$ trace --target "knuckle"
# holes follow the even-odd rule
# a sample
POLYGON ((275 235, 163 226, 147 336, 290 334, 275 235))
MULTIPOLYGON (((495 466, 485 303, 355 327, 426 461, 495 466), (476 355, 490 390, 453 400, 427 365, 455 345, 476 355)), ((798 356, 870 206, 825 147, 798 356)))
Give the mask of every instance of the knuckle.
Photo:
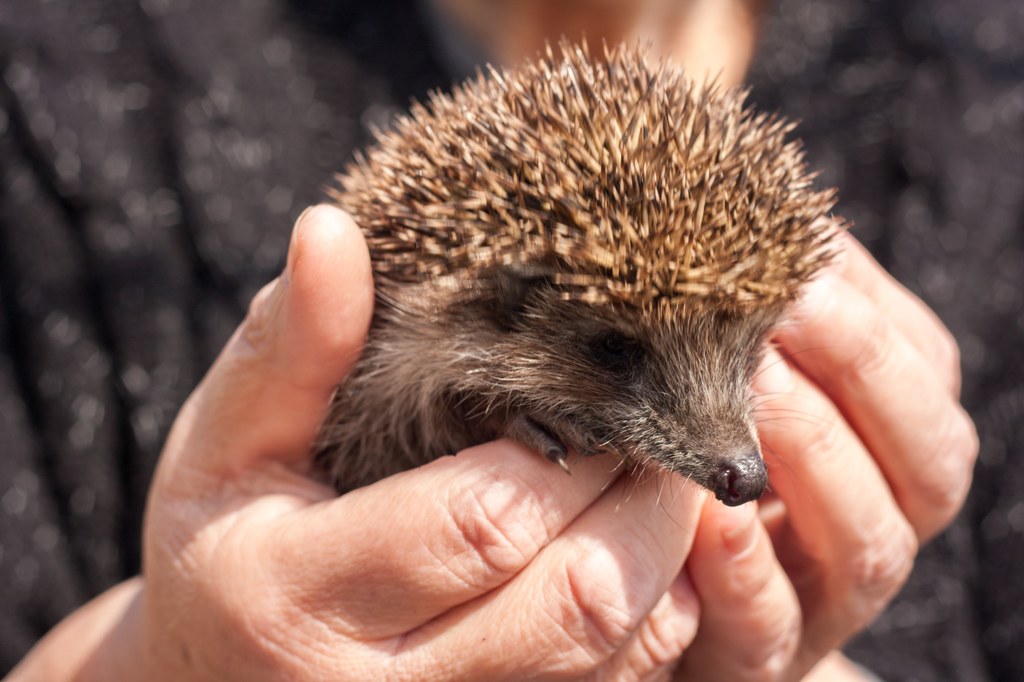
POLYGON ((794 622, 784 630, 780 631, 772 642, 765 646, 743 654, 738 662, 738 671, 735 678, 741 679, 762 680, 778 680, 783 679, 786 672, 790 667, 800 645, 801 631, 799 624, 794 622))
POLYGON ((968 470, 972 468, 977 457, 980 445, 977 431, 972 419, 960 405, 955 404, 955 414, 944 422, 947 428, 941 447, 950 453, 955 460, 968 470))
POLYGON ((673 654, 669 653, 668 642, 655 639, 660 636, 653 634, 643 627, 637 633, 635 639, 626 647, 626 651, 613 659, 609 665, 602 666, 595 678, 613 680, 635 680, 668 679, 667 673, 680 657, 684 650, 680 649, 673 654))
POLYGON ((945 375, 945 381, 954 390, 954 394, 958 394, 961 380, 961 354, 958 343, 952 333, 944 327, 941 327, 935 343, 935 359, 936 365, 945 375))
POLYGON ((677 620, 654 611, 646 617, 637 632, 629 659, 630 668, 636 671, 643 676, 675 663, 690 644, 696 634, 695 628, 680 627, 677 620))
POLYGON ((978 436, 973 422, 960 406, 956 405, 954 414, 939 420, 939 427, 933 431, 934 442, 929 447, 929 464, 914 483, 914 490, 934 518, 943 526, 952 520, 963 504, 971 484, 974 464, 978 454, 979 444, 978 436))
POLYGON ((733 558, 733 563, 721 578, 721 587, 720 599, 727 599, 738 603, 749 600, 750 595, 764 595, 774 587, 776 563, 766 560, 760 552, 750 552, 743 556, 733 558))
POLYGON ((458 561, 445 561, 444 566, 468 584, 478 584, 482 580, 490 585, 497 579, 503 581, 518 572, 548 542, 549 534, 544 521, 543 511, 535 497, 524 493, 521 485, 515 485, 515 475, 509 472, 491 470, 454 481, 448 491, 443 506, 447 514, 445 540, 444 555, 458 557, 458 561))
POLYGON ((858 623, 866 623, 879 613, 906 581, 911 571, 919 546, 917 536, 910 524, 900 514, 892 514, 890 523, 882 525, 854 554, 847 566, 847 578, 849 585, 848 597, 851 601, 849 610, 854 614, 858 623))
POLYGON ((803 452, 809 457, 819 458, 828 457, 830 453, 839 452, 845 423, 833 408, 826 411, 819 410, 808 419, 800 424, 802 439, 801 447, 795 452, 803 452))
POLYGON ((888 375, 889 364, 896 355, 890 351, 893 347, 893 332, 885 318, 877 314, 867 315, 861 332, 857 337, 844 373, 844 381, 854 387, 856 396, 862 394, 863 386, 872 387, 878 385, 879 377, 888 375))
POLYGON ((779 679, 789 667, 799 648, 802 636, 802 617, 794 593, 787 593, 781 601, 779 586, 767 579, 758 592, 749 593, 763 596, 771 594, 775 596, 768 601, 759 600, 749 619, 745 621, 746 627, 743 636, 743 645, 737 648, 735 664, 742 674, 738 674, 739 679, 779 679))
POLYGON ((558 611, 554 616, 569 649, 565 658, 566 672, 575 675, 583 675, 606 663, 628 641, 637 625, 637 621, 611 590, 600 581, 592 579, 588 572, 579 570, 573 565, 567 565, 557 585, 559 596, 558 611))
POLYGON ((268 343, 268 338, 271 332, 275 293, 280 285, 280 279, 275 279, 260 289, 250 302, 242 325, 240 338, 249 348, 254 350, 264 348, 268 343))
POLYGON ((631 666, 638 674, 643 675, 661 669, 677 660, 685 649, 687 642, 681 641, 678 634, 665 628, 659 628, 653 624, 648 627, 642 627, 638 633, 636 651, 631 660, 631 666))

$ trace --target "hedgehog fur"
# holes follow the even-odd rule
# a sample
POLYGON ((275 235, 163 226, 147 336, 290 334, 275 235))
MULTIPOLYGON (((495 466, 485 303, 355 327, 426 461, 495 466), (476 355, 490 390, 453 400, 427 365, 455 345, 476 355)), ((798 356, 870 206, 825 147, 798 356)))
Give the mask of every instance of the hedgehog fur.
MULTIPOLYGON (((362 363, 339 391, 317 448, 317 460, 341 491, 505 433, 565 464, 561 443, 586 454, 611 449, 627 459, 648 458, 642 436, 617 444, 612 423, 579 437, 587 407, 572 408, 566 421, 554 396, 531 405, 531 382, 546 383, 548 378, 528 377, 528 362, 514 379, 495 375, 491 389, 456 377, 491 372, 515 346, 507 343, 527 316, 555 314, 555 299, 611 322, 635 318, 612 345, 651 348, 648 336, 668 329, 692 350, 675 352, 693 365, 692 344, 737 344, 748 357, 804 283, 830 259, 828 214, 834 203, 834 192, 816 190, 791 122, 747 107, 745 92, 692 83, 674 66, 649 61, 642 47, 619 47, 593 59, 586 48, 566 45, 514 70, 490 70, 447 95, 433 94, 426 105, 416 105, 345 171, 331 196, 364 230, 375 274, 378 307, 362 363), (420 335, 436 346, 451 338, 452 353, 416 347, 410 335, 420 335), (404 363, 433 365, 429 378, 396 366, 404 363), (495 318, 487 307, 509 308, 495 318), (492 321, 475 332, 478 317, 492 321), (531 435, 522 436, 523 413, 531 435)), ((679 447, 707 460, 700 467, 654 460, 713 489, 722 482, 721 456, 689 442, 701 428, 690 423, 679 447)), ((730 372, 728 400, 746 402, 749 373, 737 378, 730 362, 720 362, 730 372)), ((565 393, 593 397, 569 376, 560 376, 565 393)), ((694 391, 672 383, 649 390, 694 391)), ((744 428, 750 433, 749 409, 744 408, 744 428)), ((693 412, 681 402, 668 411, 693 412)), ((618 418, 640 420, 644 415, 623 413, 618 418)))

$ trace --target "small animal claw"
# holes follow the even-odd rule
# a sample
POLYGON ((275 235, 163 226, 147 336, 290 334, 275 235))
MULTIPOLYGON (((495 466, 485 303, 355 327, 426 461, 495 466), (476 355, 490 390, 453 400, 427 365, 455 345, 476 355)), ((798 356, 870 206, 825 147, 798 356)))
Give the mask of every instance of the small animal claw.
POLYGON ((568 464, 565 451, 557 453, 555 452, 549 452, 548 457, 550 459, 559 465, 566 474, 571 476, 572 473, 568 464))
POLYGON ((567 461, 568 453, 566 446, 537 421, 527 415, 518 415, 512 419, 506 427, 505 435, 523 444, 535 452, 542 454, 548 460, 559 465, 568 475, 572 475, 567 461))

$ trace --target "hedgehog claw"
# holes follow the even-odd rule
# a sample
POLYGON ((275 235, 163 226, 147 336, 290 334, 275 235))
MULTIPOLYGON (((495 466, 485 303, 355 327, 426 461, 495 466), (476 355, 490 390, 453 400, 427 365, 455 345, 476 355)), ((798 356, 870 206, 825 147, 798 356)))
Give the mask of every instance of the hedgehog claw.
POLYGON ((506 437, 513 439, 534 451, 543 454, 546 459, 559 465, 566 473, 572 475, 568 463, 568 452, 566 446, 537 421, 526 415, 518 415, 511 420, 507 426, 505 432, 506 437))

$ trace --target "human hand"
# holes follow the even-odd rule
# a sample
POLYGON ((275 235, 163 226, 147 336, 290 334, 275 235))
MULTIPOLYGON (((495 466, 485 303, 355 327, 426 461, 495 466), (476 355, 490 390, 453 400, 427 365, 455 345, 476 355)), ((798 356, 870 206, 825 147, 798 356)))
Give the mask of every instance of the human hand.
MULTIPOLYGON (((823 505, 839 518, 850 508, 817 491, 830 481, 807 457, 782 466, 770 455, 773 483, 788 513, 769 525, 779 558, 772 553, 764 527, 746 512, 706 505, 689 571, 705 604, 702 614, 681 564, 689 552, 704 494, 675 480, 613 481, 604 457, 579 461, 570 483, 555 467, 507 442, 489 444, 335 499, 334 493, 306 479, 307 450, 333 386, 351 366, 366 327, 370 306, 368 265, 358 232, 328 208, 307 215, 294 238, 287 276, 257 297, 249 317, 181 414, 163 457, 148 512, 145 579, 128 582, 81 610, 50 635, 19 670, 28 679, 90 678, 191 679, 441 678, 492 679, 553 675, 638 679, 665 675, 701 627, 678 675, 684 679, 765 679, 764 662, 781 677, 796 677, 885 603, 898 580, 870 582, 857 570, 882 565, 861 562, 850 572, 839 539, 807 532, 795 516, 823 505), (724 552, 720 538, 745 518, 750 528, 724 552), (830 628, 819 633, 808 628, 808 613, 830 628), (830 550, 805 559, 793 547, 830 550), (822 607, 799 611, 809 597, 819 597, 822 607)), ((852 534, 852 545, 881 563, 876 533, 852 534)), ((786 453, 791 444, 765 433, 765 447, 786 453)), ((847 527, 829 515, 810 528, 847 527)), ((903 563, 880 573, 902 579, 903 563)), ((833 655, 827 661, 833 674, 843 666, 833 655)), ((912 547, 895 558, 909 563, 912 547)))
POLYGON ((337 497, 332 489, 308 479, 309 449, 334 388, 355 361, 370 319, 373 287, 365 245, 352 222, 338 210, 322 206, 303 216, 294 234, 285 275, 258 294, 246 319, 178 416, 161 458, 151 492, 145 526, 143 579, 126 583, 80 611, 43 642, 20 670, 29 679, 258 680, 262 679, 491 680, 545 676, 641 679, 666 671, 695 633, 698 607, 682 568, 706 493, 677 479, 652 477, 643 483, 619 474, 609 457, 579 460, 570 479, 560 469, 509 441, 490 443, 337 497))
MULTIPOLYGON (((850 235, 841 233, 842 255, 810 288, 776 338, 779 350, 770 352, 755 381, 757 421, 774 498, 761 503, 732 509, 708 503, 705 508, 687 568, 702 604, 699 635, 685 655, 676 679, 713 680, 800 680, 804 674, 880 613, 905 581, 919 546, 950 523, 965 499, 979 445, 972 422, 958 403, 960 372, 956 344, 936 316, 887 274, 850 235)), ((824 680, 848 679, 857 673, 832 654, 810 676, 824 680)))

